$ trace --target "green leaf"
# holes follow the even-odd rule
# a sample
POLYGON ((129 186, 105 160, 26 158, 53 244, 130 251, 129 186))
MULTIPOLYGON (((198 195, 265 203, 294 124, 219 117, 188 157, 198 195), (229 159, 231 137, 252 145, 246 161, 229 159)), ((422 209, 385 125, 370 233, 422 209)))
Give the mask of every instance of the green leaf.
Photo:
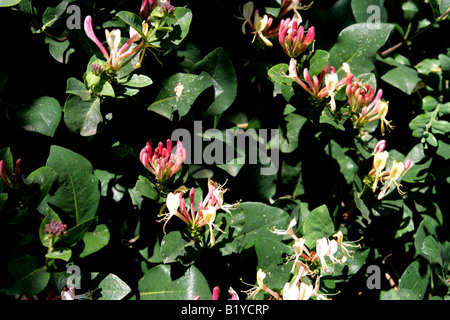
POLYGON ((337 263, 334 267, 333 277, 338 281, 340 277, 344 277, 345 280, 348 277, 356 274, 365 264, 370 252, 370 248, 364 249, 356 248, 351 251, 354 251, 348 258, 345 263, 341 264, 337 263))
POLYGON ((197 75, 181 73, 178 73, 165 80, 162 84, 162 88, 155 100, 148 108, 148 110, 155 112, 171 120, 172 120, 174 111, 178 112, 180 118, 188 113, 192 105, 200 94, 209 87, 213 85, 211 78, 208 74, 204 73, 197 75), (175 90, 179 87, 178 91, 175 90), (175 93, 178 92, 179 96, 175 93))
POLYGON ((399 282, 398 289, 407 289, 413 291, 420 299, 424 299, 425 295, 430 279, 430 269, 427 264, 427 266, 421 266, 420 261, 413 261, 407 268, 404 272, 399 282))
POLYGON ((226 111, 234 101, 237 93, 237 82, 235 70, 233 65, 225 50, 220 47, 210 53, 193 67, 193 72, 203 71, 211 76, 215 94, 215 100, 202 115, 206 116, 219 115, 226 111))
POLYGON ((189 267, 186 271, 183 276, 174 279, 171 270, 171 265, 159 265, 152 268, 145 273, 143 278, 139 280, 138 287, 140 298, 142 300, 191 300, 199 294, 201 300, 210 300, 212 295, 207 281, 198 269, 194 266, 189 267))
POLYGON ((46 272, 44 268, 40 268, 36 260, 33 256, 25 255, 18 258, 9 263, 7 268, 8 272, 12 275, 15 280, 14 285, 10 288, 1 290, 2 293, 9 295, 24 295, 28 297, 31 297, 41 292, 47 285, 50 278, 50 273, 46 272))
POLYGON ((255 250, 258 260, 257 269, 261 268, 265 272, 267 276, 264 280, 265 285, 272 289, 276 288, 281 289, 290 278, 290 271, 292 267, 292 263, 286 264, 284 257, 287 255, 293 255, 293 251, 292 246, 285 245, 280 241, 281 237, 275 240, 271 239, 257 239, 255 242, 255 250))
POLYGON ((19 124, 24 130, 34 132, 40 133, 47 136, 53 137, 61 119, 61 108, 58 101, 51 97, 44 96, 33 100, 30 106, 22 109, 18 111, 15 117, 19 124))
POLYGON ((431 96, 427 96, 422 99, 422 110, 426 111, 424 112, 429 112, 434 111, 438 104, 438 100, 435 98, 431 96))
POLYGON ((317 240, 324 237, 329 237, 335 232, 335 228, 330 216, 328 209, 326 205, 322 205, 314 209, 310 213, 301 224, 300 229, 301 227, 303 237, 305 238, 305 245, 310 248, 315 247, 317 240))
POLYGON ((162 31, 160 32, 165 33, 162 37, 157 33, 157 38, 155 42, 150 39, 153 45, 165 49, 169 49, 173 48, 177 46, 182 42, 189 32, 190 26, 192 19, 192 13, 190 9, 183 7, 176 7, 174 11, 171 15, 166 15, 164 21, 167 27, 171 28, 171 32, 162 31))
POLYGON ((319 75, 324 69, 328 63, 328 58, 329 60, 330 55, 327 51, 323 50, 316 50, 314 54, 309 62, 309 66, 308 70, 311 77, 313 76, 311 75, 319 75))
POLYGON ((59 3, 56 7, 47 7, 43 14, 42 19, 43 29, 50 27, 64 14, 66 13, 66 8, 69 3, 75 1, 73 0, 64 0, 59 3))
POLYGON ((389 71, 381 77, 381 79, 404 92, 409 95, 413 92, 417 84, 422 81, 418 76, 417 71, 409 67, 405 66, 399 66, 389 71))
POLYGON ((149 179, 141 175, 140 174, 139 179, 136 183, 136 191, 137 195, 142 196, 144 196, 150 199, 155 200, 159 197, 159 192, 155 189, 156 187, 149 179))
POLYGON ((269 69, 268 74, 272 81, 276 83, 290 85, 294 82, 293 81, 289 76, 289 65, 284 63, 282 63, 274 66, 269 69))
POLYGON ((428 259, 431 264, 435 264, 442 265, 441 248, 441 247, 439 243, 433 235, 428 235, 424 240, 422 244, 421 253, 428 259))
POLYGON ((77 95, 69 95, 65 103, 64 110, 64 120, 69 130, 82 136, 91 136, 96 134, 98 125, 103 119, 100 109, 100 97, 96 96, 92 96, 90 100, 84 101, 77 95))
POLYGON ((58 259, 63 260, 67 262, 69 261, 72 255, 72 253, 71 249, 67 248, 59 247, 46 254, 45 257, 51 259, 58 259))
POLYGON ((39 196, 37 200, 37 204, 41 203, 41 202, 50 190, 56 178, 57 174, 55 170, 49 167, 44 166, 39 168, 28 175, 27 180, 31 183, 35 183, 39 185, 40 191, 39 196))
POLYGON ((90 274, 93 282, 100 281, 97 287, 101 289, 101 295, 98 300, 120 300, 127 296, 131 292, 131 288, 122 280, 118 276, 114 274, 110 273, 105 276, 103 273, 98 273, 94 272, 90 274))
POLYGON ((450 132, 450 122, 449 122, 445 120, 437 120, 439 121, 434 121, 432 125, 432 129, 434 129, 440 131, 440 132, 445 133, 450 132))
POLYGON ((88 232, 84 235, 83 239, 84 243, 84 248, 80 255, 80 258, 83 258, 89 255, 98 251, 107 245, 108 245, 110 238, 110 234, 107 226, 103 224, 98 224, 93 232, 88 232))
MULTIPOLYGON (((285 117, 286 125, 286 131, 284 135, 280 137, 275 137, 278 139, 280 138, 279 146, 281 152, 285 153, 289 153, 295 150, 298 146, 299 133, 304 124, 307 122, 307 118, 297 114, 291 113, 285 117)), ((281 127, 280 130, 281 132, 281 127)))
POLYGON ((336 44, 331 48, 330 53, 329 66, 335 66, 337 72, 341 70, 343 62, 347 62, 350 66, 353 74, 359 74, 371 72, 374 68, 374 62, 377 51, 384 45, 395 25, 390 24, 380 23, 379 28, 375 29, 369 29, 365 23, 358 23, 349 26, 340 32, 336 44))
POLYGON ((436 154, 440 156, 446 160, 449 160, 450 158, 450 144, 446 143, 443 141, 439 141, 439 143, 438 147, 436 151, 436 154))
POLYGON ((44 41, 44 42, 49 45, 49 51, 53 58, 60 63, 64 63, 67 64, 69 59, 69 56, 75 51, 74 47, 69 49, 70 45, 70 40, 66 39, 65 41, 58 41, 48 36, 47 35, 44 41))
POLYGON ((201 250, 201 246, 200 243, 187 238, 179 231, 172 231, 164 236, 161 242, 161 255, 162 259, 165 264, 176 262, 180 262, 183 266, 188 266, 195 262, 199 258, 201 250))
POLYGON ((77 95, 84 101, 87 101, 91 99, 91 92, 87 89, 86 88, 85 84, 77 79, 72 77, 67 80, 66 94, 67 93, 77 95))
POLYGON ((409 124, 409 126, 411 130, 424 129, 428 124, 431 120, 431 114, 429 113, 425 113, 427 114, 421 114, 413 119, 409 124))
POLYGON ((419 296, 414 292, 408 289, 399 289, 398 292, 393 288, 387 292, 382 296, 382 300, 420 300, 419 296))
POLYGON ((335 159, 339 166, 341 174, 343 175, 347 183, 348 184, 352 183, 356 174, 358 170, 358 167, 354 161, 350 157, 346 155, 343 148, 338 145, 335 141, 331 140, 330 145, 326 147, 325 152, 330 155, 334 159, 335 159))
POLYGON ((0 0, 0 7, 8 7, 13 6, 21 2, 21 0, 0 0))
POLYGON ((383 22, 384 23, 388 21, 388 16, 387 11, 384 5, 384 0, 352 0, 351 3, 353 14, 357 23, 369 23, 373 22, 369 20, 372 15, 380 14, 379 18, 379 22, 383 22), (372 8, 374 10, 369 10, 372 8))
POLYGON ((95 216, 99 201, 100 195, 98 179, 94 176, 92 166, 88 160, 79 154, 59 146, 51 146, 49 155, 46 166, 53 168, 58 174, 56 181, 57 189, 53 195, 47 195, 47 203, 57 206, 68 214, 75 224, 78 224, 88 220, 95 216))
POLYGON ((145 35, 142 31, 142 19, 136 14, 126 11, 121 11, 116 14, 117 18, 118 17, 128 25, 132 27, 134 29, 140 34, 141 38, 142 39, 146 39, 145 35))
POLYGON ((405 19, 409 20, 413 20, 416 15, 419 11, 419 9, 415 3, 411 1, 407 1, 402 4, 403 15, 405 19))
POLYGON ((239 253, 248 246, 252 246, 255 240, 260 239, 277 239, 277 235, 271 232, 270 229, 286 229, 289 222, 288 220, 289 216, 284 210, 261 203, 257 202, 247 202, 238 204, 238 209, 233 210, 233 214, 234 220, 229 229, 228 234, 232 234, 232 241, 227 243, 222 247, 220 249, 223 255, 235 253, 239 253))
POLYGON ((137 88, 141 88, 152 84, 153 82, 149 77, 142 74, 133 74, 130 79, 125 79, 127 80, 118 82, 125 86, 137 88))
MULTIPOLYGON (((423 244, 426 238, 430 235, 435 235, 437 231, 438 230, 436 229, 440 227, 440 223, 437 220, 430 216, 426 215, 419 225, 417 229, 414 241, 414 244, 417 252, 421 253, 422 252, 423 244)), ((428 248, 430 245, 432 240, 428 240, 429 242, 428 248)))

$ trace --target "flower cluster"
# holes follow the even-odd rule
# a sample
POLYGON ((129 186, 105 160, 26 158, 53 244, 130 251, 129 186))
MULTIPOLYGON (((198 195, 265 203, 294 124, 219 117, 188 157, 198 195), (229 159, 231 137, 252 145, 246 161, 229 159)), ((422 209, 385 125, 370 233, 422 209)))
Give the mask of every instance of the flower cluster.
POLYGON ((164 148, 163 143, 159 141, 158 147, 153 150, 152 147, 152 142, 150 139, 140 153, 140 160, 145 167, 153 174, 160 183, 163 183, 174 175, 180 168, 186 157, 186 151, 181 141, 177 141, 177 147, 175 153, 172 153, 172 142, 169 138, 166 143, 167 148, 164 148))
POLYGON ((50 236, 52 238, 58 237, 67 233, 66 231, 67 225, 62 223, 61 221, 57 221, 54 219, 53 218, 50 224, 46 224, 45 227, 44 232, 50 236))
MULTIPOLYGON (((140 44, 131 48, 131 44, 141 39, 141 36, 134 28, 130 27, 129 31, 130 37, 128 41, 119 48, 121 41, 121 33, 120 29, 115 29, 111 31, 105 29, 106 40, 110 49, 109 53, 100 41, 99 41, 94 32, 92 22, 92 17, 88 15, 85 19, 84 24, 84 29, 86 34, 97 46, 103 54, 107 61, 103 69, 111 73, 118 71, 123 65, 121 62, 124 58, 137 54, 144 46, 144 40, 143 38, 140 44)), ((149 27, 147 23, 143 21, 142 26, 142 31, 145 36, 147 36, 149 27)), ((142 54, 140 61, 135 67, 139 66, 143 58, 142 54)))
POLYGON ((294 241, 292 247, 294 255, 288 257, 286 262, 293 261, 293 265, 291 271, 293 275, 291 280, 287 282, 279 294, 265 285, 263 281, 267 275, 260 268, 257 273, 257 285, 246 291, 247 295, 254 298, 262 290, 267 292, 274 298, 278 300, 307 300, 314 295, 318 299, 328 299, 325 295, 319 294, 320 282, 320 269, 327 273, 331 273, 328 260, 332 263, 333 267, 337 263, 344 264, 353 252, 348 249, 352 247, 361 247, 350 242, 343 241, 343 233, 340 231, 333 235, 334 239, 323 238, 317 239, 315 251, 310 251, 305 244, 305 239, 297 236, 293 229, 297 222, 294 218, 290 223, 287 230, 283 230, 273 229, 272 232, 281 235, 289 235, 294 241), (335 255, 340 247, 342 254, 342 258, 338 259, 335 255))
POLYGON ((165 227, 169 220, 174 216, 180 218, 183 222, 187 224, 187 229, 193 238, 195 240, 199 240, 202 228, 206 225, 208 226, 210 234, 210 247, 215 245, 214 229, 224 233, 215 223, 217 210, 221 209, 231 214, 229 210, 233 205, 225 205, 223 199, 223 195, 226 190, 223 186, 209 179, 208 182, 208 192, 204 199, 199 203, 196 210, 194 199, 195 197, 195 189, 191 188, 189 195, 190 206, 186 206, 186 201, 183 197, 183 194, 188 190, 185 188, 177 189, 172 193, 168 193, 165 206, 163 206, 162 211, 166 208, 170 211, 162 214, 163 218, 159 221, 164 221, 163 232, 165 233, 165 227))
POLYGON ((17 181, 21 174, 20 166, 21 162, 21 159, 17 159, 13 173, 9 172, 9 169, 6 173, 5 166, 5 162, 4 160, 0 160, 0 177, 4 182, 7 186, 11 188, 17 181))
POLYGON ((254 34, 253 43, 257 37, 267 46, 272 47, 273 45, 269 38, 274 38, 280 35, 279 41, 285 51, 289 55, 297 56, 302 52, 314 41, 314 28, 310 28, 306 36, 304 36, 304 31, 303 26, 300 26, 302 19, 297 9, 306 9, 310 7, 300 5, 300 0, 283 0, 281 4, 279 18, 293 10, 296 16, 292 19, 282 20, 278 25, 274 26, 274 17, 267 13, 261 16, 259 10, 254 8, 254 3, 250 1, 243 5, 242 20, 244 20, 242 27, 242 32, 245 36, 247 23, 254 34), (253 14, 253 23, 252 21, 253 14))
POLYGON ((386 193, 392 185, 396 186, 399 194, 403 195, 405 193, 400 189, 401 185, 399 182, 402 176, 406 170, 408 170, 411 165, 411 161, 412 160, 408 159, 404 162, 393 161, 390 170, 384 170, 387 164, 387 161, 389 157, 389 153, 385 149, 386 141, 381 139, 376 145, 374 149, 374 156, 372 168, 368 175, 371 183, 373 179, 372 191, 375 192, 380 181, 383 185, 377 198, 380 200, 384 197, 386 193))
POLYGON ((289 19, 281 20, 278 36, 279 42, 283 49, 286 54, 291 58, 295 58, 305 51, 310 44, 313 43, 315 35, 314 27, 310 27, 305 36, 304 31, 304 27, 300 25, 299 19, 289 19))

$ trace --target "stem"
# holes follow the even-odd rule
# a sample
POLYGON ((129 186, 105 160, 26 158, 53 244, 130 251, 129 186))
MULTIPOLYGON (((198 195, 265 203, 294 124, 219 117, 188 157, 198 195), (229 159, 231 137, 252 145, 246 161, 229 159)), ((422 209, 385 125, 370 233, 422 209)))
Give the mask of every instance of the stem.
MULTIPOLYGON (((381 57, 385 57, 386 56, 406 43, 413 40, 413 39, 429 29, 435 24, 433 23, 438 23, 444 19, 449 13, 450 15, 450 9, 443 14, 437 18, 436 18, 434 22, 424 28, 418 32, 406 39, 389 48, 381 53, 381 57)), ((409 33, 409 30, 406 32, 409 33)))

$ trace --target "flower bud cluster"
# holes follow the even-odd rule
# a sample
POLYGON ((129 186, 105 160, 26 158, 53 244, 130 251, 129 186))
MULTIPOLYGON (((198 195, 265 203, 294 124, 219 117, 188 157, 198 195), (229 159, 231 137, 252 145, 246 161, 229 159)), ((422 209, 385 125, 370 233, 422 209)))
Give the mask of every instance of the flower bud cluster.
POLYGON ((181 141, 177 141, 177 147, 175 153, 172 153, 172 142, 169 138, 166 143, 167 148, 164 148, 163 143, 159 141, 158 147, 153 150, 152 147, 152 142, 150 139, 140 153, 140 160, 145 167, 162 183, 171 178, 181 167, 186 158, 186 151, 181 141))
POLYGON ((67 233, 66 231, 67 225, 62 223, 61 221, 57 221, 54 219, 53 218, 50 224, 46 224, 45 227, 44 232, 50 236, 52 238, 58 237, 67 233))
POLYGON ((295 58, 305 51, 308 46, 314 41, 315 34, 314 27, 310 27, 305 36, 304 32, 304 28, 297 19, 289 19, 281 20, 278 36, 279 42, 283 49, 286 54, 291 58, 295 58))
POLYGON ((6 165, 4 160, 0 160, 0 177, 6 185, 6 186, 10 188, 14 186, 16 183, 21 174, 20 166, 21 162, 21 159, 17 159, 16 163, 15 164, 14 172, 12 174, 8 169, 7 173, 5 169, 6 165))

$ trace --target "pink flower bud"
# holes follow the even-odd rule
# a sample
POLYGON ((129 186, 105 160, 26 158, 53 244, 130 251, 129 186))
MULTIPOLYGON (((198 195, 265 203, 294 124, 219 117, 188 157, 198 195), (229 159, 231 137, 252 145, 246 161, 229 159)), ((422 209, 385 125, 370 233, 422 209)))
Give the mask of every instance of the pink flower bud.
POLYGON ((374 148, 374 153, 376 153, 384 151, 386 145, 386 141, 384 140, 380 140, 376 145, 374 148))
POLYGON ((411 165, 411 159, 407 159, 405 163, 404 161, 404 170, 406 171, 411 165))

